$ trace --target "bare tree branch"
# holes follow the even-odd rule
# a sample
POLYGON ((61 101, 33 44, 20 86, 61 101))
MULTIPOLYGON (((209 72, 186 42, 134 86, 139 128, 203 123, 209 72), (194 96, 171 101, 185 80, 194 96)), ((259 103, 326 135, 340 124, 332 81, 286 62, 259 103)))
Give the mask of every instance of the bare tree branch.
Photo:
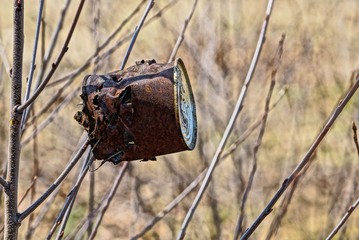
POLYGON ((141 19, 139 23, 136 27, 132 38, 129 46, 127 50, 123 60, 120 67, 120 70, 123 70, 127 62, 129 56, 136 41, 138 35, 141 29, 148 14, 154 4, 154 0, 149 0, 144 14, 141 19))
POLYGON ((309 149, 303 158, 299 163, 292 173, 284 180, 282 184, 268 204, 253 223, 246 231, 240 239, 248 239, 251 235, 266 217, 271 212, 273 207, 289 186, 301 171, 308 163, 310 161, 311 157, 318 147, 342 111, 356 91, 359 86, 359 76, 356 81, 352 87, 348 91, 345 97, 339 103, 335 110, 331 115, 325 125, 322 129, 319 134, 311 145, 309 149))
MULTIPOLYGON (((326 240, 329 240, 333 238, 344 225, 350 216, 354 211, 359 204, 359 199, 358 197, 355 203, 351 205, 342 218, 339 222, 334 228, 331 233, 327 236, 326 240)), ((354 142, 356 147, 358 156, 359 156, 359 146, 357 134, 357 128, 355 122, 353 121, 352 123, 353 139, 354 142)), ((359 76, 358 75, 357 78, 357 82, 359 78, 359 76)))
POLYGON ((44 80, 41 84, 35 91, 31 97, 20 106, 18 106, 16 110, 20 112, 24 110, 31 104, 32 104, 44 89, 54 73, 59 65, 63 57, 67 51, 69 47, 68 46, 76 26, 82 10, 85 0, 81 0, 81 1, 78 7, 75 17, 73 21, 69 32, 61 51, 55 62, 52 65, 52 67, 50 71, 44 80))
POLYGON ((61 174, 47 190, 44 194, 31 205, 23 212, 19 214, 18 221, 20 223, 30 214, 41 204, 45 201, 48 196, 57 188, 66 177, 72 169, 76 164, 86 150, 89 144, 89 139, 86 139, 85 143, 82 146, 79 151, 78 151, 70 162, 61 174))
POLYGON ((237 222, 234 235, 234 239, 238 239, 239 236, 242 231, 243 227, 243 223, 245 215, 245 207, 248 197, 250 191, 252 187, 257 167, 257 154, 262 142, 266 127, 266 124, 270 107, 270 102, 275 84, 276 80, 275 80, 278 69, 280 64, 281 58, 283 51, 283 46, 285 38, 285 35, 282 35, 278 48, 276 55, 274 58, 273 69, 271 75, 271 80, 269 89, 265 103, 264 114, 261 123, 261 127, 253 151, 252 168, 249 177, 247 185, 242 196, 242 199, 240 207, 240 213, 237 222))
MULTIPOLYGON (((31 239, 36 229, 37 229, 44 218, 46 214, 49 210, 53 204, 54 201, 59 191, 59 188, 57 188, 54 192, 47 200, 47 201, 40 211, 39 213, 33 221, 27 232, 25 236, 26 239, 31 239)), ((32 216, 31 214, 30 216, 32 216)))
POLYGON ((257 44, 257 46, 250 66, 247 75, 231 117, 223 135, 223 136, 214 156, 209 167, 200 189, 197 195, 184 220, 180 231, 176 239, 183 239, 185 236, 186 230, 199 203, 210 181, 213 172, 222 153, 235 122, 242 108, 242 105, 245 97, 259 58, 265 38, 265 36, 271 13, 274 0, 269 0, 266 12, 266 17, 263 24, 257 44))
MULTIPOLYGON (((43 9, 44 4, 44 0, 40 0, 39 3, 39 11, 37 17, 37 23, 35 33, 35 37, 33 50, 32 59, 30 67, 30 70, 28 78, 26 90, 24 98, 25 103, 29 98, 32 84, 32 82, 33 76, 35 68, 36 58, 37 53, 37 49, 39 38, 41 22, 43 9)), ((21 129, 23 128, 25 119, 27 114, 25 113, 24 112, 22 119, 21 125, 21 129)))
POLYGON ((174 59, 182 42, 183 42, 185 33, 188 25, 190 21, 191 20, 197 5, 198 1, 199 0, 194 0, 194 2, 191 10, 189 15, 186 19, 183 26, 180 34, 178 38, 174 48, 172 52, 168 61, 168 62, 172 62, 174 59))
POLYGON ((87 173, 89 168, 94 160, 94 158, 91 153, 91 151, 89 151, 88 155, 84 162, 84 165, 75 184, 68 195, 67 196, 65 203, 58 216, 52 229, 47 237, 47 239, 51 239, 51 238, 57 227, 61 224, 60 228, 57 235, 56 239, 62 239, 63 237, 64 231, 75 200, 79 189, 81 185, 83 180, 87 173))
MULTIPOLYGON (((98 48, 85 62, 82 66, 78 68, 66 75, 52 82, 47 85, 48 87, 56 85, 69 79, 73 79, 90 66, 93 59, 97 58, 100 51, 107 47, 110 42, 115 38, 118 33, 120 33, 127 23, 138 13, 142 6, 146 1, 147 0, 142 0, 136 7, 120 24, 113 32, 98 48)), ((131 35, 131 34, 125 36, 129 36, 129 38, 125 40, 129 40, 131 35)), ((69 85, 69 80, 64 86, 69 85)), ((121 45, 125 42, 121 40, 121 45)))
MULTIPOLYGON (((179 194, 161 211, 150 221, 147 224, 142 230, 130 239, 135 239, 139 238, 143 236, 150 230, 166 215, 170 212, 190 193, 194 190, 203 179, 208 169, 209 168, 205 168, 183 191, 179 194)), ((228 149, 226 149, 220 159, 225 159, 233 153, 238 147, 241 144, 259 127, 264 114, 264 112, 261 117, 256 121, 233 143, 231 145, 228 149)), ((270 108, 270 111, 274 109, 283 97, 286 92, 287 92, 286 88, 280 91, 280 95, 270 108)))
POLYGON ((2 177, 0 177, 0 185, 5 189, 6 189, 10 186, 8 186, 8 182, 2 177))
MULTIPOLYGON (((42 55, 43 59, 42 59, 40 67, 35 83, 35 90, 39 87, 42 81, 45 72, 56 45, 59 34, 61 32, 65 18, 67 12, 69 8, 71 0, 67 0, 64 6, 61 10, 60 18, 54 31, 53 32, 48 49, 45 55, 44 56, 45 43, 44 45, 45 39, 45 22, 42 18, 43 25, 42 38, 42 55)), ((23 131, 29 115, 28 116, 29 111, 32 107, 30 106, 24 110, 24 116, 22 122, 21 130, 23 131)))
POLYGON ((290 190, 286 195, 280 205, 278 212, 271 223, 269 231, 266 237, 266 240, 270 240, 271 238, 278 230, 282 220, 287 212, 288 208, 290 204, 295 191, 297 188, 300 179, 304 176, 306 172, 309 168, 314 160, 316 156, 316 153, 314 153, 311 158, 307 165, 303 168, 303 170, 295 179, 292 184, 290 190))
POLYGON ((92 232, 88 239, 90 240, 94 239, 97 233, 97 231, 106 212, 113 198, 122 179, 129 164, 129 162, 127 161, 123 163, 123 164, 116 179, 115 180, 110 192, 106 199, 104 201, 104 205, 103 203, 102 209, 92 232))
POLYGON ((12 240, 18 239, 18 229, 20 225, 17 221, 18 215, 18 185, 19 177, 20 155, 21 150, 20 143, 20 127, 22 115, 14 109, 21 104, 22 82, 23 53, 24 41, 24 29, 23 25, 24 13, 24 4, 23 0, 13 0, 13 11, 13 57, 12 80, 11 82, 10 113, 9 142, 8 155, 8 169, 7 176, 8 188, 5 189, 5 226, 4 239, 12 240))
POLYGON ((329 240, 333 238, 341 228, 346 222, 350 216, 354 211, 359 204, 359 198, 357 198, 356 202, 349 208, 342 218, 338 224, 328 236, 326 239, 327 240, 329 240))

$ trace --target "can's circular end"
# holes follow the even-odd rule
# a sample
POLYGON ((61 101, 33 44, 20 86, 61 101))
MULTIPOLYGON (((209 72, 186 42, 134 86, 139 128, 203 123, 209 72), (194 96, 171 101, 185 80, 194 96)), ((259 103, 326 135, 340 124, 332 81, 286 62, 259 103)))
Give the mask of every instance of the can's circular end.
POLYGON ((194 98, 188 75, 185 66, 183 62, 179 57, 175 61, 174 66, 175 100, 176 112, 176 116, 179 123, 183 139, 189 150, 191 150, 195 148, 197 137, 197 125, 196 110, 194 98))

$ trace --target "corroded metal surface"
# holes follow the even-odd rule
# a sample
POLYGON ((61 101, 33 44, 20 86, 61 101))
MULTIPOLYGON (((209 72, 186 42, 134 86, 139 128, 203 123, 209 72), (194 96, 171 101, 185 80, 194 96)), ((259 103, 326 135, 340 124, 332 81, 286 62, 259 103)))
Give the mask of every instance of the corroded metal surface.
POLYGON ((81 97, 84 105, 82 111, 75 114, 75 119, 88 131, 95 158, 101 159, 115 163, 137 159, 154 160, 156 156, 186 150, 191 150, 195 147, 196 141, 197 126, 194 99, 186 70, 182 61, 178 59, 170 64, 157 64, 154 60, 138 62, 133 66, 121 71, 117 71, 104 75, 89 75, 84 78, 81 97))

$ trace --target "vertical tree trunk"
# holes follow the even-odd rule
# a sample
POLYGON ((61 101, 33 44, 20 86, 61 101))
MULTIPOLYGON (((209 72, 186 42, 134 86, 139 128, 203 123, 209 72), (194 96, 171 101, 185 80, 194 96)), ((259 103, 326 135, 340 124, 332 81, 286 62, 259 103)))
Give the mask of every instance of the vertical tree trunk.
POLYGON ((22 114, 16 111, 16 106, 21 105, 22 75, 23 47, 24 36, 23 35, 23 0, 14 0, 14 22, 13 29, 14 33, 13 46, 13 62, 11 88, 11 100, 10 106, 11 111, 9 133, 8 164, 7 180, 9 185, 9 188, 5 190, 5 232, 4 237, 6 240, 17 239, 19 225, 17 220, 18 216, 17 202, 18 192, 18 177, 19 167, 20 145, 20 126, 22 114))

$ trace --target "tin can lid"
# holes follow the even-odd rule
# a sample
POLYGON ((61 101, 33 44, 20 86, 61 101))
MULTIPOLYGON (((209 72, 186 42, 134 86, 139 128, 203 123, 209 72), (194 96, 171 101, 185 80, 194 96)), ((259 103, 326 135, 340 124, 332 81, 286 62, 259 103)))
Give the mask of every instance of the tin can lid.
POLYGON ((177 121, 179 125, 183 140, 190 151, 195 148, 197 137, 197 122, 195 102, 190 82, 185 66, 183 62, 180 58, 176 58, 174 65, 174 81, 175 85, 174 89, 175 107, 177 121))

